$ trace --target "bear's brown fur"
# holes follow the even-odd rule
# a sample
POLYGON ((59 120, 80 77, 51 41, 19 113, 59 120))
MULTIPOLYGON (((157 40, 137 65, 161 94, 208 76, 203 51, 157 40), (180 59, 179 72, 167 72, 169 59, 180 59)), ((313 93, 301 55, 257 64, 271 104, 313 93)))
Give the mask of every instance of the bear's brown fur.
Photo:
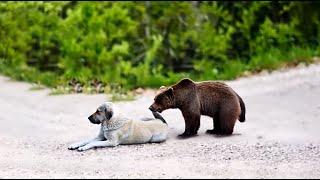
POLYGON ((237 119, 241 122, 245 122, 245 104, 239 95, 230 87, 224 83, 220 82, 212 81, 195 82, 190 79, 182 79, 181 81, 162 91, 155 96, 154 103, 148 108, 152 111, 157 111, 161 113, 164 110, 171 108, 176 108, 180 109, 185 121, 185 132, 179 136, 185 137, 189 136, 196 135, 200 125, 200 115, 206 115, 212 117, 214 124, 214 129, 210 130, 207 130, 207 133, 214 134, 229 135, 233 133, 234 126, 237 119))

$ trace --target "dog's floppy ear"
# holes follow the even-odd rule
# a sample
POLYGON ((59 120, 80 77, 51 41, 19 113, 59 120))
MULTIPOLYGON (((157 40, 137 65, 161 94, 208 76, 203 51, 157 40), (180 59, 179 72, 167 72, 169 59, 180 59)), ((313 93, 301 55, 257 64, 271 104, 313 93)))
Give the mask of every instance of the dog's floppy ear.
POLYGON ((105 111, 106 117, 109 121, 111 119, 113 115, 113 111, 110 109, 106 108, 105 111))

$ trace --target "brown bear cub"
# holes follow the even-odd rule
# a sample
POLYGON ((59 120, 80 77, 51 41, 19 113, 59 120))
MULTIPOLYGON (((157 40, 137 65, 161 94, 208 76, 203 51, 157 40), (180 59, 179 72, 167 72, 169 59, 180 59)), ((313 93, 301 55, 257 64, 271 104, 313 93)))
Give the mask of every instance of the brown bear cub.
POLYGON ((185 137, 196 135, 200 125, 200 116, 203 115, 209 116, 213 118, 213 130, 207 130, 207 133, 223 135, 229 135, 233 133, 234 126, 237 119, 241 122, 245 122, 245 104, 239 95, 230 87, 224 83, 220 82, 212 81, 195 82, 190 79, 182 79, 181 81, 174 85, 161 91, 160 93, 155 96, 154 103, 148 108, 152 111, 161 112, 170 108, 176 108, 180 109, 185 121, 185 132, 178 136, 185 137))

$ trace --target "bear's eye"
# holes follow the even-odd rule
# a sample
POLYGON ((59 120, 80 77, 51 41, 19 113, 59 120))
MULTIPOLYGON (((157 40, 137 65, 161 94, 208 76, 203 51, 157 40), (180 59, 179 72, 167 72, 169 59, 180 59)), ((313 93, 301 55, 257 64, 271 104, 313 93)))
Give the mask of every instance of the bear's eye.
POLYGON ((158 97, 157 97, 154 99, 155 103, 159 103, 160 102, 160 98, 158 97))

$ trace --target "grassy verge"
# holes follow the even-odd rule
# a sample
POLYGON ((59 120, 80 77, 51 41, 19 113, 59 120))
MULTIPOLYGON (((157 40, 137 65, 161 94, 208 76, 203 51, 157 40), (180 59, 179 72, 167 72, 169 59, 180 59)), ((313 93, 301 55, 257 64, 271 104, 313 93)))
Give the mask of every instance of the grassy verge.
MULTIPOLYGON (((34 68, 26 66, 12 66, 7 64, 5 59, 0 59, 0 74, 10 77, 15 80, 20 81, 24 81, 32 83, 32 87, 28 90, 34 91, 39 90, 46 88, 50 88, 51 92, 48 95, 57 95, 75 93, 74 88, 69 86, 67 81, 65 81, 57 75, 53 73, 41 72, 34 68)), ((109 95, 112 101, 125 101, 134 100, 135 96, 133 92, 122 88, 120 86, 116 86, 112 88, 108 86, 105 86, 103 92, 109 95)), ((94 94, 99 93, 92 87, 88 85, 84 85, 82 88, 82 93, 89 94, 94 94)))
MULTIPOLYGON (((319 49, 295 47, 285 51, 281 51, 278 49, 271 49, 267 52, 259 53, 261 54, 253 56, 247 62, 240 60, 231 60, 223 65, 222 70, 218 71, 212 65, 204 63, 205 64, 199 64, 200 70, 198 73, 193 72, 185 75, 187 75, 195 80, 230 80, 248 74, 254 74, 264 70, 270 71, 285 67, 293 67, 301 63, 309 64, 313 62, 313 57, 319 56, 319 49)), ((4 59, 0 59, 0 73, 16 80, 31 82, 33 85, 30 90, 38 90, 43 89, 44 86, 51 88, 51 95, 55 95, 73 93, 79 92, 73 86, 68 85, 68 82, 53 72, 41 72, 34 68, 26 66, 16 66, 8 65, 4 59)), ((83 84, 80 93, 93 94, 102 92, 110 95, 111 100, 115 101, 128 100, 133 100, 135 96, 134 92, 117 85, 110 86, 108 85, 104 85, 102 91, 98 90, 89 84, 83 84)), ((145 82, 143 87, 154 87, 154 85, 145 82)), ((170 81, 170 77, 168 77, 168 81, 170 81)), ((160 73, 159 76, 163 76, 160 73)))
MULTIPOLYGON (((237 60, 231 61, 224 66, 223 71, 219 75, 217 79, 227 80, 231 80, 248 74, 254 74, 258 73, 262 71, 271 71, 284 68, 294 67, 301 63, 308 64, 314 63, 313 57, 316 57, 320 55, 320 50, 313 48, 308 48, 294 47, 286 51, 282 51, 278 49, 270 49, 270 50, 251 57, 248 63, 242 63, 245 61, 237 60)), ((205 77, 208 78, 210 77, 205 77)))

